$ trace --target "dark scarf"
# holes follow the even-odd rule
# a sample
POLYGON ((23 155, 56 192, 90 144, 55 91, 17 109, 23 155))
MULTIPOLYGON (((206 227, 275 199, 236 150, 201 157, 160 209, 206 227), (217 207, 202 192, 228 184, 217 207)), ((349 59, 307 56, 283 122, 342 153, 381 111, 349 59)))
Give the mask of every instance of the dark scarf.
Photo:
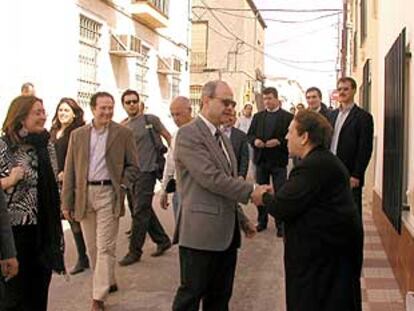
POLYGON ((60 274, 65 273, 64 260, 63 256, 64 252, 64 245, 63 232, 60 217, 60 199, 58 187, 48 151, 49 133, 45 131, 39 134, 30 134, 23 138, 24 143, 28 144, 34 147, 38 158, 37 174, 38 174, 37 186, 38 206, 38 245, 42 262, 44 263, 46 267, 60 274))

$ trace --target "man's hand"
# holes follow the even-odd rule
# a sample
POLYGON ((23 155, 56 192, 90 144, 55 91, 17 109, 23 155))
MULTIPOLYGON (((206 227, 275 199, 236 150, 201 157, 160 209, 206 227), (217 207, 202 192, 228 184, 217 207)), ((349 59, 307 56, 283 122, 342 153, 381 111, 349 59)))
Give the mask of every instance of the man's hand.
POLYGON ((0 260, 1 271, 3 276, 8 279, 12 278, 18 274, 18 262, 16 258, 14 257, 15 258, 3 259, 5 260, 0 260))
POLYGON ((354 177, 350 177, 350 185, 351 189, 354 188, 356 188, 360 186, 360 181, 359 179, 354 177))
POLYGON ((267 141, 266 142, 265 147, 268 148, 273 148, 279 145, 280 145, 280 141, 278 139, 274 138, 275 139, 271 139, 267 141))
POLYGON ((164 209, 167 209, 169 207, 168 198, 168 194, 166 193, 162 193, 160 196, 160 207, 164 209))
POLYGON ((265 147, 265 143, 261 140, 259 139, 255 139, 254 143, 255 147, 259 148, 263 148, 265 147))
POLYGON ((272 186, 268 185, 258 185, 260 186, 256 186, 256 188, 251 194, 251 199, 254 204, 258 206, 264 205, 263 204, 263 194, 267 192, 272 193, 273 191, 273 190, 272 186))
POLYGON ((59 172, 57 176, 58 182, 63 182, 63 178, 64 174, 62 170, 60 173, 59 172))
POLYGON ((245 237, 250 239, 254 237, 255 236, 257 232, 256 227, 252 222, 248 221, 242 226, 242 229, 245 235, 245 237))
POLYGON ((62 209, 62 213, 65 219, 69 221, 73 221, 74 220, 73 217, 73 212, 69 210, 62 209))

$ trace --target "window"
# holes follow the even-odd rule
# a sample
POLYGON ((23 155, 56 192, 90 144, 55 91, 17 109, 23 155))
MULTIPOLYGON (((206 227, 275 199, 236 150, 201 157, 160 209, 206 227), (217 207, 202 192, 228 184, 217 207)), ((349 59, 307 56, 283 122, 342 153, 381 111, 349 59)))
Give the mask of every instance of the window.
POLYGON ((353 41, 353 66, 354 68, 357 67, 358 63, 358 33, 356 32, 354 32, 353 41))
POLYGON ((192 72, 199 72, 207 67, 207 58, 208 36, 208 22, 194 22, 192 25, 192 33, 191 62, 191 66, 190 68, 192 72))
POLYGON ((190 98, 192 109, 192 111, 193 117, 197 115, 199 113, 201 106, 201 94, 202 86, 200 85, 191 85, 190 88, 190 98))
POLYGON ((180 88, 179 90, 180 81, 180 77, 177 75, 173 75, 172 78, 171 99, 172 98, 174 98, 180 94, 180 88))
POLYGON ((147 58, 137 58, 136 67, 136 85, 137 85, 136 89, 140 96, 140 100, 144 102, 146 102, 146 101, 148 97, 148 86, 147 75, 149 68, 147 65, 147 58))
POLYGON ((97 71, 98 67, 97 62, 98 55, 100 50, 99 45, 100 33, 102 25, 95 21, 83 15, 80 15, 80 34, 79 41, 80 45, 79 56, 79 76, 78 80, 79 84, 78 95, 78 103, 84 107, 89 106, 90 99, 99 86, 97 79, 97 71))

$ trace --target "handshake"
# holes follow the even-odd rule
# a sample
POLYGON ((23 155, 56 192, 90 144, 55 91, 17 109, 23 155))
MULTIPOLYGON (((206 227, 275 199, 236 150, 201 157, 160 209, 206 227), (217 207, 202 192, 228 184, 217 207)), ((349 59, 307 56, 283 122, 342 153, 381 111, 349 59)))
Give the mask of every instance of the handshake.
POLYGON ((263 195, 266 193, 274 194, 274 191, 273 186, 269 185, 255 185, 255 187, 250 196, 251 201, 257 206, 263 205, 263 195))

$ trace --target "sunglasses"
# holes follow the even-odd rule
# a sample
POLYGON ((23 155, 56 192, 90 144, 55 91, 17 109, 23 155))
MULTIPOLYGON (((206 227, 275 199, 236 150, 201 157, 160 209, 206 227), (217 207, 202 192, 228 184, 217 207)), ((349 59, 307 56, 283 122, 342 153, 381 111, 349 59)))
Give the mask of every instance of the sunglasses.
POLYGON ((221 101, 225 107, 229 107, 230 106, 234 107, 236 106, 236 102, 234 100, 230 99, 226 99, 218 97, 209 97, 213 99, 217 99, 221 101))
POLYGON ((125 105, 138 104, 139 102, 139 100, 128 100, 124 102, 125 105))

